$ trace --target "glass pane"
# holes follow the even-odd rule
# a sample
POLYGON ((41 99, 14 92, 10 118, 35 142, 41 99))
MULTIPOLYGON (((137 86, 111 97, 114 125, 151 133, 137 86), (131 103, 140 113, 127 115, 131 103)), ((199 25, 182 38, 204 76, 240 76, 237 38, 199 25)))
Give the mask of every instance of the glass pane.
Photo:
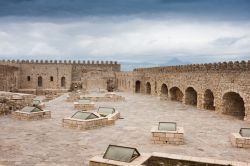
POLYGON ((79 112, 81 111, 77 112, 72 116, 72 118, 85 120, 93 113, 85 112, 79 112))
POLYGON ((113 108, 103 107, 99 107, 98 112, 101 116, 105 117, 109 115, 114 113, 115 111, 115 109, 113 108))
POLYGON ((23 112, 32 112, 32 110, 36 107, 31 107, 27 106, 25 107, 19 111, 23 112))
POLYGON ((250 128, 241 128, 240 131, 241 136, 244 137, 250 137, 250 128))
POLYGON ((38 100, 33 100, 32 105, 36 105, 36 106, 40 104, 40 101, 38 100))
POLYGON ((159 130, 172 131, 176 131, 176 123, 174 122, 160 122, 158 128, 159 130))
POLYGON ((112 160, 126 162, 130 162, 135 158, 139 156, 140 155, 136 152, 135 148, 123 147, 118 146, 110 145, 107 150, 103 157, 103 158, 112 160))
POLYGON ((38 112, 43 111, 39 109, 39 108, 35 108, 30 112, 38 112))
POLYGON ((95 119, 99 117, 97 116, 96 115, 91 113, 87 119, 95 119))
POLYGON ((90 103, 90 100, 84 99, 80 99, 78 102, 81 104, 86 104, 90 103))
POLYGON ((90 97, 80 96, 80 100, 90 100, 91 98, 90 97))

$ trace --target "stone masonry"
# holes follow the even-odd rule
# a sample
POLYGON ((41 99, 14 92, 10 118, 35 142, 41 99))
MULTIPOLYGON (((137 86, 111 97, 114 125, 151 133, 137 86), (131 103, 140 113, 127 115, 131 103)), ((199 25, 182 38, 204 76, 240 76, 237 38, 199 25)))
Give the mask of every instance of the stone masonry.
POLYGON ((250 121, 250 61, 214 63, 185 65, 162 67, 140 68, 130 72, 120 72, 120 63, 109 61, 104 62, 102 61, 69 61, 17 60, 0 60, 0 68, 3 72, 2 76, 2 89, 6 91, 15 91, 37 94, 46 94, 50 92, 58 93, 73 90, 94 91, 99 91, 103 89, 110 91, 118 90, 128 92, 159 96, 164 100, 169 100, 181 102, 185 104, 194 106, 202 110, 210 110, 227 115, 234 116, 240 119, 250 121))
POLYGON ((152 143, 157 144, 170 144, 179 145, 184 144, 184 131, 183 127, 177 127, 177 130, 175 131, 164 131, 158 130, 158 127, 153 127, 151 131, 152 135, 152 143))
POLYGON ((231 138, 231 142, 234 147, 243 148, 250 148, 250 137, 243 137, 239 134, 241 133, 231 133, 230 140, 231 138))
MULTIPOLYGON (((69 61, 61 61, 35 60, 16 60, 18 61, 12 60, 1 60, 0 63, 1 66, 0 69, 9 72, 14 73, 9 76, 15 75, 15 81, 10 80, 15 83, 15 87, 20 92, 30 93, 37 94, 45 94, 51 92, 66 92, 70 90, 80 89, 89 90, 107 89, 111 91, 115 90, 115 72, 120 72, 120 64, 117 64, 117 62, 109 61, 103 62, 105 61, 69 61), (17 75, 11 70, 17 70, 17 75), (8 68, 5 67, 8 66, 8 68)), ((1 77, 5 77, 4 81, 7 81, 7 73, 1 77)), ((9 91, 10 88, 5 87, 5 91, 9 91)), ((7 85, 12 85, 9 80, 9 82, 7 85)))
POLYGON ((51 111, 45 110, 40 112, 35 112, 29 113, 18 111, 13 111, 12 114, 12 118, 20 120, 28 120, 28 121, 32 120, 36 120, 47 119, 51 118, 51 111))
POLYGON ((223 114, 230 115, 246 120, 250 121, 250 61, 234 62, 228 62, 209 64, 196 64, 164 67, 142 68, 136 69, 131 72, 122 72, 116 73, 116 77, 118 85, 118 89, 126 92, 139 93, 150 95, 159 96, 163 99, 181 102, 188 105, 192 105, 203 110, 212 110, 223 114))

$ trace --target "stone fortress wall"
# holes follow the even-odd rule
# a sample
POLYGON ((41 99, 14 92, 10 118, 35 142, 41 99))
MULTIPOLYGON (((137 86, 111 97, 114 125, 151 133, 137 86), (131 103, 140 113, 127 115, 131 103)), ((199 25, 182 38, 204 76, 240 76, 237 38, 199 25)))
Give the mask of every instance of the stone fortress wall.
POLYGON ((0 91, 14 91, 18 89, 18 84, 17 80, 18 76, 18 68, 12 66, 4 65, 0 65, 0 91))
MULTIPOLYGON (((120 72, 120 64, 117 64, 117 62, 109 61, 70 61, 63 61, 33 60, 6 60, 8 61, 2 60, 0 62, 1 69, 8 65, 8 69, 5 70, 12 74, 9 74, 1 75, 1 77, 9 78, 9 75, 15 75, 16 82, 15 86, 18 91, 28 93, 41 94, 55 92, 65 92, 71 90, 75 88, 80 89, 90 90, 95 89, 107 89, 107 85, 114 89, 115 82, 115 72, 120 72), (15 72, 13 71, 15 68, 15 72)), ((4 88, 0 89, 1 90, 9 91, 10 88, 4 88)), ((7 85, 12 85, 8 83, 7 85)))
POLYGON ((209 64, 198 64, 164 67, 142 68, 136 69, 130 72, 120 72, 120 66, 117 62, 107 61, 86 61, 43 61, 7 60, 9 61, 2 60, 0 63, 1 76, 0 85, 0 90, 5 91, 11 91, 26 92, 36 94, 42 94, 52 92, 64 92, 79 89, 88 90, 86 91, 105 89, 110 91, 117 90, 128 92, 139 93, 157 96, 160 96, 162 100, 171 100, 181 102, 188 105, 192 105, 203 110, 213 110, 217 112, 235 116, 241 119, 250 120, 250 61, 234 62, 228 62, 209 64))
POLYGON ((236 61, 237 62, 228 62, 209 64, 198 64, 164 67, 142 68, 136 69, 132 72, 120 72, 116 73, 116 77, 118 85, 118 89, 128 92, 139 93, 157 96, 159 96, 164 100, 171 100, 181 102, 188 105, 192 105, 203 110, 213 110, 220 113, 236 116, 236 117, 250 121, 250 61, 244 61, 240 62, 236 61))

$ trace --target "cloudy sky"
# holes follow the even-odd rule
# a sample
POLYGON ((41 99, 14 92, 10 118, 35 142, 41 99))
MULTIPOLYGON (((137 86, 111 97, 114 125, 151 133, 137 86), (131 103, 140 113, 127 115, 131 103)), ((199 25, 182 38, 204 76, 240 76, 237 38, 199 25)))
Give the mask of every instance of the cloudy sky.
POLYGON ((178 61, 178 59, 184 62, 195 63, 203 63, 219 61, 240 60, 250 60, 250 0, 0 0, 0 59, 64 59, 87 60, 116 60, 120 62, 166 64, 170 61, 178 61))

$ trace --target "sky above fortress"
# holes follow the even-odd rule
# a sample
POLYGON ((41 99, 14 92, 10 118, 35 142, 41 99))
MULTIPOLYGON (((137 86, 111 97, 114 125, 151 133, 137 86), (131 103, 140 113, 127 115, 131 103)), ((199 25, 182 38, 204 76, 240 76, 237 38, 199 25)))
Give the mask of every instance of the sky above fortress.
POLYGON ((120 62, 166 64, 170 60, 177 58, 183 62, 198 63, 205 63, 219 61, 242 60, 250 59, 250 0, 0 0, 0 59, 54 59, 97 60, 116 60, 120 62))

